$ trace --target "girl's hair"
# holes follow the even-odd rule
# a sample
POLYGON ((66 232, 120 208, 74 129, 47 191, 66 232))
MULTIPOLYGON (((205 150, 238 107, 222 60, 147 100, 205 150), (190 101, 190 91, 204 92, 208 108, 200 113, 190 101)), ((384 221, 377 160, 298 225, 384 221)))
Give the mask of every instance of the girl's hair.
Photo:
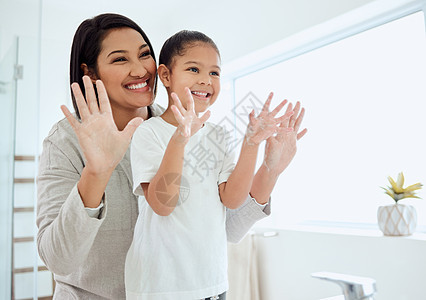
POLYGON ((163 64, 170 69, 173 62, 174 57, 177 55, 182 56, 188 48, 194 46, 198 43, 205 43, 213 47, 216 51, 220 59, 220 53, 217 46, 211 38, 204 34, 197 31, 183 30, 178 32, 172 36, 164 43, 160 52, 159 59, 159 64, 163 64))
MULTIPOLYGON (((83 94, 85 96, 84 84, 82 78, 84 74, 81 66, 84 62, 92 72, 97 75, 97 60, 101 50, 102 42, 111 29, 127 27, 135 30, 140 33, 150 49, 152 57, 156 63, 156 61, 153 48, 147 36, 141 28, 132 20, 122 15, 109 13, 105 14, 101 14, 90 19, 83 21, 78 28, 75 33, 71 50, 70 67, 70 83, 76 82, 79 84, 83 94)), ((80 116, 73 93, 71 92, 73 104, 75 110, 78 118, 80 118, 80 116)), ((155 79, 154 96, 155 97, 157 89, 157 79, 155 79)))

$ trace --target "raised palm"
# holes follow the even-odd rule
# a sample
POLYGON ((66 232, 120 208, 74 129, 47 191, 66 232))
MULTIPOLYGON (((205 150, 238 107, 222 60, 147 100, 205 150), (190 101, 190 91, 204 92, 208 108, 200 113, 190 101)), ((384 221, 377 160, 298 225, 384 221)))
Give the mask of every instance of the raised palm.
POLYGON ((249 122, 246 133, 245 137, 247 144, 253 144, 258 145, 264 140, 269 138, 279 131, 279 124, 289 119, 293 113, 292 111, 288 111, 282 116, 277 118, 275 117, 285 105, 287 102, 287 100, 282 101, 273 111, 269 112, 269 108, 273 97, 273 93, 270 93, 259 115, 255 116, 254 110, 250 113, 249 118, 249 122))
POLYGON ((266 143, 264 161, 265 166, 272 172, 279 175, 285 170, 295 156, 297 149, 297 141, 303 137, 308 132, 306 128, 299 132, 300 126, 303 120, 305 110, 301 107, 300 102, 297 102, 294 109, 290 103, 287 108, 286 113, 293 112, 290 118, 283 121, 280 125, 276 135, 274 135, 268 138, 266 143))
POLYGON ((204 124, 210 116, 210 111, 207 111, 200 117, 196 114, 194 106, 194 101, 191 94, 189 88, 185 88, 185 98, 187 104, 186 109, 183 106, 181 101, 175 92, 171 94, 174 101, 174 105, 172 105, 172 111, 178 124, 179 124, 177 130, 180 133, 182 142, 187 142, 189 138, 197 132, 204 124))
POLYGON ((137 127, 143 122, 142 118, 133 118, 122 131, 118 130, 113 118, 111 109, 106 90, 103 84, 100 80, 96 81, 98 99, 96 97, 92 82, 88 76, 84 76, 83 79, 85 90, 86 100, 84 97, 77 82, 72 84, 72 89, 80 115, 80 120, 76 119, 70 112, 66 106, 60 106, 63 112, 77 136, 86 161, 86 168, 90 168, 91 172, 98 174, 102 174, 106 172, 112 172, 121 160, 128 149, 132 136, 137 127))

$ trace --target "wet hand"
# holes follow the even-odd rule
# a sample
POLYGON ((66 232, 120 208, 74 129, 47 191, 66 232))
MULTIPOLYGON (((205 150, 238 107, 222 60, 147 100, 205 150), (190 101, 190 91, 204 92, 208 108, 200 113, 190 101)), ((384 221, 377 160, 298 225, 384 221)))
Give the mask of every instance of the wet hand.
POLYGON ((185 109, 176 93, 171 93, 171 96, 175 104, 171 106, 172 111, 176 120, 179 124, 176 131, 176 137, 178 142, 187 143, 190 137, 196 133, 204 124, 210 116, 210 111, 206 111, 200 118, 196 113, 194 107, 194 101, 191 92, 189 88, 185 88, 185 98, 187 104, 185 109))
POLYGON ((299 132, 300 127, 304 117, 305 109, 301 107, 300 102, 297 102, 293 110, 292 104, 289 104, 287 108, 286 113, 292 112, 291 117, 280 123, 279 128, 276 134, 268 138, 265 147, 265 154, 263 164, 271 172, 277 175, 281 174, 290 163, 296 154, 297 148, 297 141, 301 139, 307 132, 306 128, 299 132))
POLYGON ((270 93, 261 111, 258 116, 254 116, 254 110, 250 113, 249 118, 249 122, 246 133, 245 138, 245 142, 250 145, 258 145, 264 140, 266 140, 276 134, 280 130, 279 125, 284 122, 289 120, 293 113, 292 111, 288 111, 282 116, 277 118, 275 117, 287 103, 287 100, 282 101, 273 111, 269 112, 270 103, 272 102, 273 93, 270 93))
POLYGON ((126 126, 123 131, 119 131, 113 119, 111 108, 105 87, 100 80, 96 80, 96 84, 98 95, 97 99, 92 82, 88 76, 83 76, 86 99, 83 95, 78 84, 74 82, 71 86, 81 118, 80 121, 73 116, 66 106, 60 106, 64 114, 77 136, 86 161, 86 167, 94 174, 103 174, 112 172, 121 160, 128 149, 132 136, 137 127, 143 122, 142 118, 134 118, 126 126))

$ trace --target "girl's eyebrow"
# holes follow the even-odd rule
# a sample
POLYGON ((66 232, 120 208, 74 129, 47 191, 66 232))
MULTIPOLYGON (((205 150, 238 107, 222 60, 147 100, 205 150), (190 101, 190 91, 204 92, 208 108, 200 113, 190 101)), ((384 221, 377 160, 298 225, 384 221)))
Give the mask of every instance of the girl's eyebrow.
MULTIPOLYGON (((188 61, 184 63, 185 65, 188 64, 193 64, 202 65, 202 64, 196 61, 188 61)), ((211 66, 215 68, 216 68, 220 70, 221 70, 220 66, 216 65, 211 66)))
MULTIPOLYGON (((106 56, 108 57, 113 54, 118 53, 128 53, 128 51, 126 50, 116 50, 111 52, 106 56)), ((139 51, 140 50, 148 46, 148 44, 143 44, 139 47, 139 51)))

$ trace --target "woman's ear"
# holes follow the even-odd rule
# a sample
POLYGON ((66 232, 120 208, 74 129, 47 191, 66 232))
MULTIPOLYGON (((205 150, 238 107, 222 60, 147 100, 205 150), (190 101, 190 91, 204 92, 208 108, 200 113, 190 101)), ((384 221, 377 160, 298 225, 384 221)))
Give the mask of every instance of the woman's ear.
POLYGON ((98 78, 94 72, 86 65, 88 64, 82 63, 80 67, 85 75, 89 76, 91 79, 93 84, 95 84, 98 78))
POLYGON ((166 88, 170 87, 170 75, 171 73, 169 69, 163 64, 162 64, 158 66, 157 72, 159 77, 163 84, 166 88))

